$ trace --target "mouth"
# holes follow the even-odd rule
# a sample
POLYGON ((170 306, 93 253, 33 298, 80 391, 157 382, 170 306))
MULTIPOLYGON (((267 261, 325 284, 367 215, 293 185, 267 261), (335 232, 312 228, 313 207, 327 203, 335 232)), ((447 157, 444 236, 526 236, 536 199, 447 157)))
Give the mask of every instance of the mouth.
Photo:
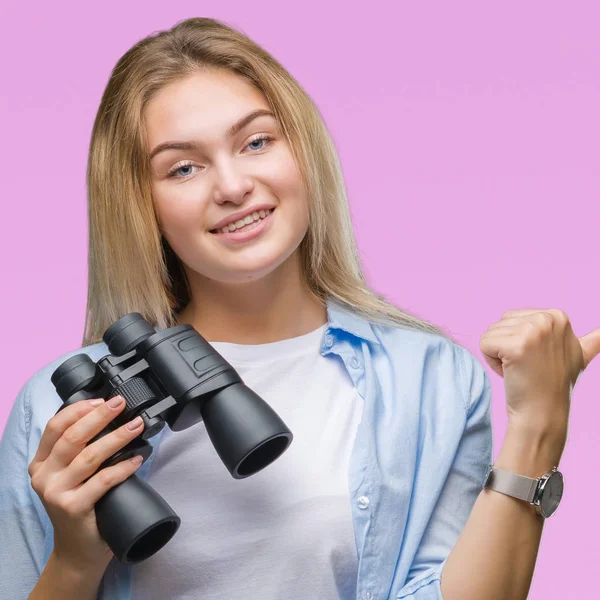
POLYGON ((224 232, 223 233, 222 228, 209 230, 209 233, 216 235, 222 235, 241 234, 247 231, 250 231, 256 227, 270 216, 275 210, 275 208, 272 208, 266 213, 264 217, 260 216, 255 220, 252 223, 246 224, 241 227, 231 230, 224 232))

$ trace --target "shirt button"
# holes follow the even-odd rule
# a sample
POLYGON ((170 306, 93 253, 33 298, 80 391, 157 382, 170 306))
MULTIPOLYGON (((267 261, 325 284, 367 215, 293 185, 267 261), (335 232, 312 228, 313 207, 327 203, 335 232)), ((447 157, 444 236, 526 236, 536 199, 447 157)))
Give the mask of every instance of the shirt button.
POLYGON ((333 338, 331 335, 327 335, 325 339, 325 344, 327 347, 331 347, 333 344, 333 338))
POLYGON ((368 600, 372 600, 373 596, 373 594, 369 591, 368 590, 365 594, 365 599, 368 600))
POLYGON ((362 496, 358 498, 357 503, 360 509, 366 509, 369 505, 369 501, 368 497, 364 496, 362 496))
POLYGON ((358 359, 354 356, 350 361, 350 365, 354 368, 358 368, 360 363, 359 363, 358 359))

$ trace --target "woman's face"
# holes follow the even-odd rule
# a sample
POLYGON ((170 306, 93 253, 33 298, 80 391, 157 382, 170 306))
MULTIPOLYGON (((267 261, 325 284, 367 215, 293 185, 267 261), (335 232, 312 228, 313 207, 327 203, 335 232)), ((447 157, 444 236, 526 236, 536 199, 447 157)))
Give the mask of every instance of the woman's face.
POLYGON ((308 208, 300 176, 289 146, 280 132, 275 117, 266 115, 259 116, 231 134, 228 130, 237 122, 257 110, 270 108, 262 94, 242 78, 227 72, 196 74, 166 87, 149 102, 145 110, 147 148, 151 155, 153 196, 163 234, 174 251, 187 267, 201 276, 224 283, 241 282, 258 279, 275 270, 297 249, 308 229, 308 208), (247 241, 235 238, 236 233, 224 234, 211 232, 221 221, 231 222, 234 214, 256 208, 267 207, 275 210, 263 223, 252 226, 262 231, 247 241), (184 147, 159 150, 158 146, 175 142, 184 147))

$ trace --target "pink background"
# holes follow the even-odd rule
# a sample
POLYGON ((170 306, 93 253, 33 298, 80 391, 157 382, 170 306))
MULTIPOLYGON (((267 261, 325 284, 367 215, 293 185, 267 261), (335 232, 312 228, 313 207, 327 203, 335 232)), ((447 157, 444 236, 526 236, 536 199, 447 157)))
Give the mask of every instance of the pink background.
MULTIPOLYGON (((117 58, 139 39, 191 16, 215 17, 243 31, 268 50, 300 81, 319 107, 331 131, 342 160, 360 250, 371 285, 394 302, 432 322, 446 327, 483 362, 493 384, 494 455, 499 452, 506 426, 503 380, 488 367, 479 348, 479 337, 510 308, 561 308, 567 312, 578 337, 600 326, 599 240, 600 13, 595 2, 457 2, 419 3, 371 1, 367 5, 304 0, 296 6, 282 1, 142 2, 5 2, 0 6, 2 87, 0 107, 3 233, 0 239, 4 341, 1 347, 4 392, 0 401, 0 431, 21 385, 35 370, 80 345, 85 310, 87 237, 85 171, 90 132, 101 94, 117 58)), ((590 597, 600 559, 597 496, 600 357, 582 374, 574 393, 568 442, 560 466, 567 482, 562 506, 545 526, 530 598, 571 599, 590 597)))

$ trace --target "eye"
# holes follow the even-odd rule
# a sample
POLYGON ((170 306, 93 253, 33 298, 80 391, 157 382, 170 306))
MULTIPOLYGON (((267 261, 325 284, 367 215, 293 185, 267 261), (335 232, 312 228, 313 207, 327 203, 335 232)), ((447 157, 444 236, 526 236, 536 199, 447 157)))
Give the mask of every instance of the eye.
MULTIPOLYGON (((192 173, 189 172, 179 176, 175 174, 182 169, 191 168, 199 168, 194 165, 192 161, 184 161, 179 163, 168 172, 167 177, 170 178, 175 178, 184 179, 189 177, 192 173)), ((267 146, 269 142, 273 141, 273 137, 267 134, 259 134, 251 140, 246 146, 246 148, 258 142, 267 142, 259 148, 254 147, 254 151, 258 151, 263 149, 267 146)))
POLYGON ((195 167, 191 161, 185 161, 180 163, 170 170, 167 175, 170 178, 181 178, 183 179, 189 177, 190 173, 186 175, 180 176, 176 176, 176 173, 182 169, 190 168, 191 167, 195 167))
POLYGON ((263 141, 268 142, 259 148, 254 148, 254 150, 261 150, 269 144, 267 143, 273 141, 273 137, 267 134, 259 134, 247 144, 246 148, 247 147, 257 142, 263 141))

